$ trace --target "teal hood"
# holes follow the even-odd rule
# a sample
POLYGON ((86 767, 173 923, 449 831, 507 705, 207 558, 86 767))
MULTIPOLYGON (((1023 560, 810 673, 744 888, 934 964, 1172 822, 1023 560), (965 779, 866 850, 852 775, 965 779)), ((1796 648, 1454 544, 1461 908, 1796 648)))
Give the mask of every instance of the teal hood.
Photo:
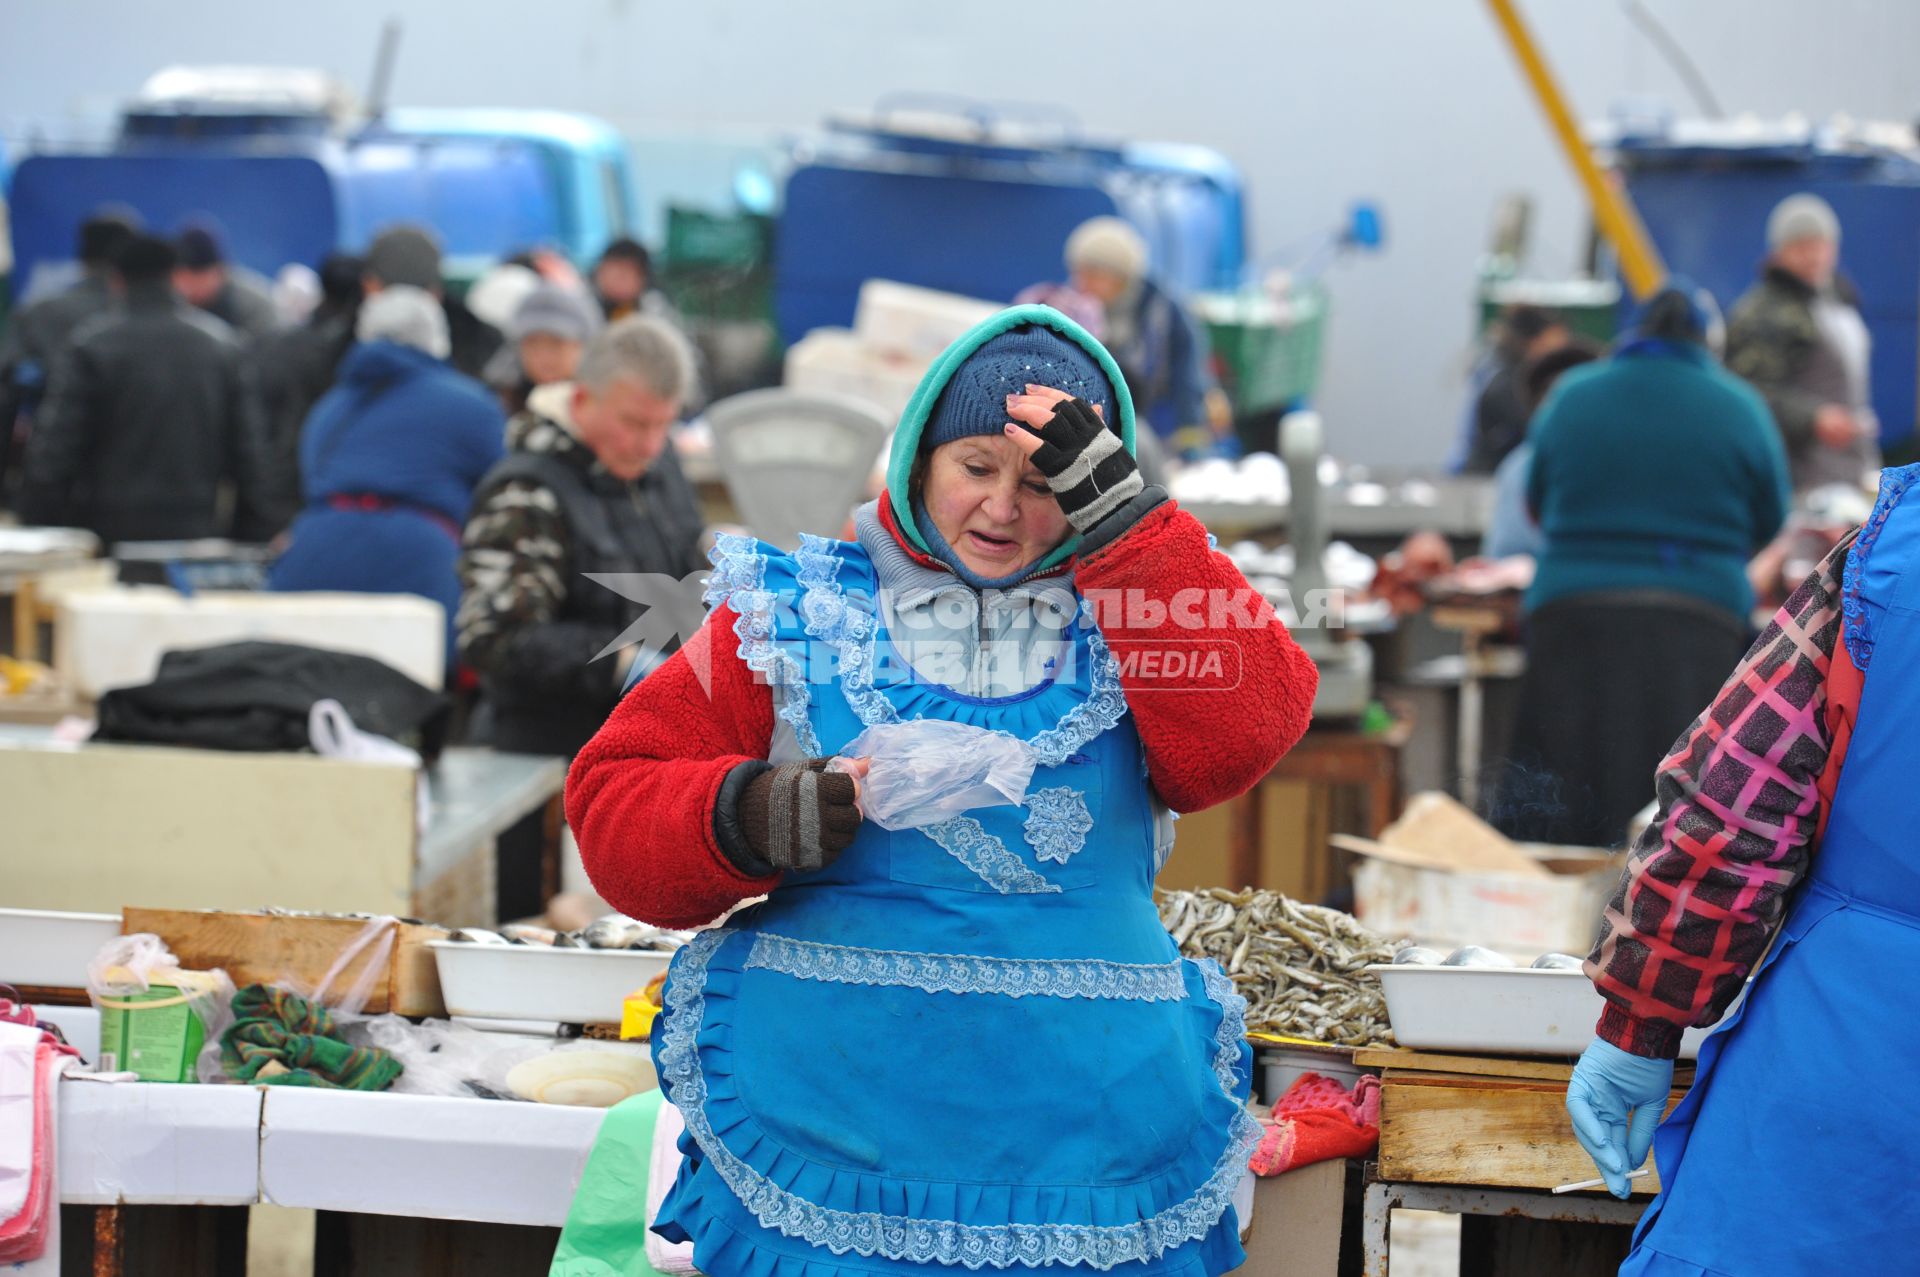
MULTIPOLYGON (((1096 338, 1061 312, 1043 305, 1023 305, 1005 309, 960 337, 941 354, 922 379, 897 426, 891 448, 887 473, 888 499, 898 527, 914 548, 927 555, 932 553, 914 518, 908 483, 924 430, 944 389, 968 357, 993 338, 1024 325, 1043 326, 1081 347, 1096 361, 1111 383, 1120 436, 1129 453, 1134 453, 1136 429, 1134 407, 1123 375, 1111 356, 1096 338)), ((1079 536, 1072 536, 1034 566, 1033 571, 1047 570, 1067 560, 1077 548, 1079 536)))

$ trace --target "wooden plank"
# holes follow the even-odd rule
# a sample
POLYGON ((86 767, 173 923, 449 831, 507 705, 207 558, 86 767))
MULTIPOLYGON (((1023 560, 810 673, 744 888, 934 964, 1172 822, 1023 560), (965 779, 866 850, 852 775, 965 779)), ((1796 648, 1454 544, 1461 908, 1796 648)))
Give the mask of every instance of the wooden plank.
POLYGON ((1514 1078, 1565 1082, 1571 1077, 1572 1065, 1549 1060, 1455 1054, 1408 1049, 1364 1048, 1355 1052, 1354 1063, 1361 1068, 1407 1069, 1459 1075, 1514 1078))
MULTIPOLYGON (((1575 1139, 1565 1108, 1565 1085, 1517 1080, 1480 1084, 1427 1077, 1404 1080, 1390 1074, 1383 1081, 1379 1165, 1381 1178, 1392 1181, 1456 1184, 1541 1190, 1597 1176, 1591 1159, 1575 1139)), ((1651 1195, 1659 1188, 1657 1173, 1633 1182, 1636 1194, 1651 1195)), ((1669 1102, 1669 1112, 1682 1096, 1676 1092, 1669 1102)))
MULTIPOLYGON (((147 932, 159 936, 185 968, 199 970, 224 968, 236 984, 284 984, 311 991, 368 926, 366 919, 301 917, 257 913, 127 908, 122 916, 125 934, 147 932)), ((434 955, 426 942, 447 936, 442 928, 400 923, 397 938, 377 937, 349 962, 329 986, 329 1002, 344 994, 372 970, 372 990, 364 1009, 373 1014, 391 1012, 411 1016, 446 1016, 434 955)))
MULTIPOLYGON (((1575 1064, 1551 1059, 1461 1054, 1403 1048, 1369 1047, 1355 1051, 1354 1062, 1359 1067, 1471 1077, 1519 1079, 1565 1083, 1570 1080, 1575 1064)), ((1683 1091, 1691 1083, 1694 1069, 1692 1060, 1676 1064, 1675 1086, 1683 1091)))

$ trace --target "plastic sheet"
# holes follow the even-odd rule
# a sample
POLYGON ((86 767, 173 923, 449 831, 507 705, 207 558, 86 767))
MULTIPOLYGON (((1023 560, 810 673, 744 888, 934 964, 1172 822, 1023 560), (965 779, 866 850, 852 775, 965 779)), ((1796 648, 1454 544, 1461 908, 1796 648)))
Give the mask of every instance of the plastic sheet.
POLYGON ((1038 761, 1025 743, 1008 734, 943 720, 921 719, 869 727, 840 750, 840 759, 867 759, 870 766, 860 787, 859 802, 863 815, 885 829, 895 830, 932 825, 975 808, 1021 803, 1038 761))

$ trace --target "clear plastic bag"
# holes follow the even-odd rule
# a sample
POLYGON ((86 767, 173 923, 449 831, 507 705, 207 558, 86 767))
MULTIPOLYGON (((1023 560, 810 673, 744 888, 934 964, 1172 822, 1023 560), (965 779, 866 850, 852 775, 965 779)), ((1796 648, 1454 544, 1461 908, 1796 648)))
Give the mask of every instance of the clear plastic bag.
POLYGON ((839 751, 843 759, 867 759, 870 765, 859 790, 859 803, 864 817, 889 830, 923 827, 975 808, 1023 802, 1037 760, 1026 744, 1008 734, 943 720, 923 719, 869 727, 839 751))
POLYGON ((656 1084, 647 1044, 589 1040, 563 1041, 548 1037, 481 1031, 462 1024, 430 1019, 416 1024, 398 1015, 384 1015, 351 1022, 343 1031, 348 1042, 386 1050, 403 1064, 405 1070, 392 1087, 392 1093, 555 1103, 613 1103, 630 1091, 649 1089, 656 1084), (585 1078, 569 1078, 575 1072, 585 1073, 585 1078))
POLYGON ((229 1081, 219 1063, 220 1039, 233 1020, 231 1004, 237 989, 224 969, 205 972, 182 971, 161 938, 146 932, 118 937, 102 946, 87 967, 89 994, 96 1008, 106 1001, 118 1001, 146 994, 155 983, 175 988, 204 1028, 204 1039, 193 1070, 199 1082, 229 1081))

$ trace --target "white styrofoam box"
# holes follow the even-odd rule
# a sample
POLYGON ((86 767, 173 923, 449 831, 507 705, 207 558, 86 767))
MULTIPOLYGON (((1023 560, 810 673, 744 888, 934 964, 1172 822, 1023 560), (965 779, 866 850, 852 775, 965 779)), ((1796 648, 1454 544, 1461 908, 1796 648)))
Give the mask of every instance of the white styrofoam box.
POLYGON ((604 1110, 506 1101, 271 1087, 262 1114, 258 1160, 261 1201, 286 1207, 555 1227, 563 1224, 603 1116, 604 1110))
POLYGON ((121 919, 119 914, 66 912, 28 909, 0 908, 0 983, 51 988, 86 988, 86 968, 100 948, 120 935, 121 919))
POLYGON ((1609 853, 1579 849, 1526 849, 1553 870, 1551 877, 1428 869, 1360 855, 1353 868, 1356 917, 1372 930, 1394 937, 1409 937, 1440 949, 1478 944, 1527 961, 1546 952, 1586 953, 1598 932, 1606 903, 1619 877, 1620 861, 1609 853))
MULTIPOLYGON (((1583 971, 1570 970, 1382 964, 1366 968, 1380 978, 1396 1043, 1407 1048, 1469 1052, 1490 1052, 1570 1057, 1579 1055, 1592 1039, 1605 1002, 1583 971)), ((1695 1058, 1707 1029, 1688 1029, 1681 1042, 1682 1058, 1695 1058)))
POLYGON ((869 279, 860 286, 853 331, 870 346, 931 364, 955 339, 1000 311, 1004 306, 983 300, 882 279, 869 279))
POLYGON ((204 591, 188 598, 158 585, 73 592, 58 602, 54 665, 77 693, 93 699, 109 688, 144 683, 154 678, 162 652, 246 640, 266 640, 304 644, 374 657, 430 688, 441 688, 445 673, 445 620, 442 607, 432 600, 404 594, 298 593, 204 591))
POLYGON ((784 362, 783 385, 796 392, 846 395, 870 404, 889 418, 896 421, 905 411, 926 369, 927 362, 888 354, 872 347, 846 329, 817 329, 789 348, 784 362))
POLYGON ((259 1143, 262 1090, 247 1086, 94 1082, 66 1079, 60 1084, 57 1129, 59 1178, 62 1203, 104 1205, 119 1203, 158 1204, 248 1205, 259 1200, 259 1143))
POLYGON ((662 951, 565 949, 536 945, 505 945, 431 940, 449 1016, 571 1023, 612 1023, 620 1021, 626 997, 643 989, 671 961, 672 953, 662 951))

